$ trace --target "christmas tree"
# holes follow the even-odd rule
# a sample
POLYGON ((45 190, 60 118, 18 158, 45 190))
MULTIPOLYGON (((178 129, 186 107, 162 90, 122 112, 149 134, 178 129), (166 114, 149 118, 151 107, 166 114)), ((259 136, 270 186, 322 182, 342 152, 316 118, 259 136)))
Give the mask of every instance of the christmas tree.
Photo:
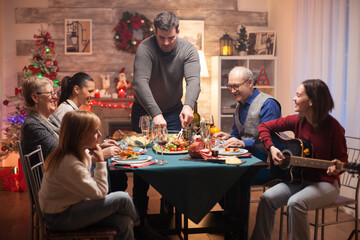
POLYGON ((3 101, 3 105, 10 107, 15 107, 15 111, 11 112, 6 116, 4 120, 6 127, 4 130, 4 134, 5 138, 2 142, 1 145, 0 159, 4 159, 12 152, 17 150, 16 140, 19 140, 20 130, 22 124, 27 116, 24 106, 22 93, 21 88, 15 88, 15 92, 14 96, 11 96, 7 99, 3 101))
POLYGON ((39 35, 34 34, 35 42, 35 48, 32 49, 32 53, 33 57, 29 66, 23 68, 25 79, 31 76, 46 77, 54 81, 54 88, 58 87, 61 83, 58 78, 57 73, 59 70, 58 63, 56 59, 56 55, 54 49, 54 43, 51 39, 50 33, 45 31, 41 30, 39 35))
POLYGON ((236 50, 241 51, 247 51, 248 49, 248 40, 247 36, 246 27, 242 26, 241 25, 240 31, 239 29, 237 41, 235 47, 236 50))
MULTIPOLYGON (((54 49, 54 43, 51 39, 50 33, 41 29, 39 35, 34 34, 35 41, 35 45, 32 51, 32 59, 30 65, 24 67, 24 79, 31 77, 31 76, 46 77, 54 81, 54 87, 57 88, 60 84, 57 73, 59 70, 58 63, 56 60, 56 55, 54 49)), ((10 107, 15 107, 13 112, 8 113, 4 120, 5 124, 4 133, 5 138, 1 143, 0 160, 5 159, 12 151, 17 151, 17 147, 16 143, 19 139, 21 126, 26 118, 27 117, 22 94, 21 87, 16 87, 14 96, 8 96, 6 100, 3 101, 3 105, 10 107)))

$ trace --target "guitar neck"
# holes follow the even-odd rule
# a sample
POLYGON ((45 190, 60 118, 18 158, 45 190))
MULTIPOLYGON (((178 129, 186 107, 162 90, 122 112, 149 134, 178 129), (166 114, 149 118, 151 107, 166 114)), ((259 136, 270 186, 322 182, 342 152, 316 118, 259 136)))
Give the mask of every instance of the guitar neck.
MULTIPOLYGON (((294 156, 291 156, 290 159, 290 165, 293 166, 297 166, 315 168, 322 169, 326 169, 331 166, 335 164, 330 161, 317 159, 294 156)), ((338 170, 342 170, 343 168, 343 164, 341 163, 336 163, 336 167, 338 170)))

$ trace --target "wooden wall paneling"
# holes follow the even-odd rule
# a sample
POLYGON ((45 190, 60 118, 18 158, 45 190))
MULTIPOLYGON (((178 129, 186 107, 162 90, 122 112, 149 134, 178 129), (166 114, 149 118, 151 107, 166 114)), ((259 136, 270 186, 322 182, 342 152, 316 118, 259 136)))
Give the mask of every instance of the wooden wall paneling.
MULTIPOLYGON (((101 24, 93 23, 92 26, 92 39, 113 39, 114 34, 113 30, 115 26, 115 24, 101 24)), ((54 40, 62 40, 64 39, 65 31, 64 22, 62 23, 50 23, 48 24, 48 28, 47 30, 51 33, 53 41, 54 40)))
POLYGON ((64 19, 92 19, 92 23, 104 24, 108 24, 113 23, 114 19, 113 10, 111 9, 95 8, 84 8, 80 10, 76 8, 16 8, 15 13, 16 23, 64 23, 64 19))
POLYGON ((149 8, 168 9, 175 9, 194 8, 207 9, 212 8, 216 9, 233 10, 237 10, 237 0, 227 0, 225 5, 222 1, 214 0, 205 0, 201 1, 185 0, 176 0, 178 1, 170 0, 160 0, 156 1, 142 0, 74 0, 70 1, 66 0, 49 0, 49 7, 55 8, 68 7, 79 8, 83 7, 90 8, 117 8, 121 7, 130 8, 138 8, 142 6, 148 6, 149 8))
POLYGON ((16 56, 30 56, 31 54, 31 48, 33 48, 34 44, 34 40, 16 40, 16 56))
POLYGON ((163 11, 172 11, 176 14, 174 11, 178 9, 210 9, 208 8, 235 10, 237 7, 237 0, 227 0, 225 5, 222 1, 214 0, 192 1, 194 0, 160 0, 155 1, 143 0, 123 0, 121 1, 113 0, 113 7, 139 8, 143 6, 148 6, 149 8, 153 8, 158 9, 158 12, 163 11))
POLYGON ((109 8, 113 7, 113 0, 70 0, 72 1, 66 0, 48 0, 49 4, 49 7, 54 8, 62 8, 66 7, 81 8, 109 8))

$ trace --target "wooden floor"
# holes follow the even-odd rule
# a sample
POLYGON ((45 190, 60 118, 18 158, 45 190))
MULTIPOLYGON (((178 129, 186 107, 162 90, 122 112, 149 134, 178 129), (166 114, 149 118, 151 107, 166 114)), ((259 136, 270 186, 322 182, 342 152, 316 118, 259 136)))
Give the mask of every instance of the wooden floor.
MULTIPOLYGON (((0 191, 0 240, 22 240, 29 239, 29 208, 28 193, 8 192, 0 191)), ((344 223, 339 225, 326 227, 325 240, 339 240, 346 239, 354 228, 353 223, 344 223)), ((160 194, 155 190, 152 187, 148 193, 150 198, 149 205, 149 213, 159 213, 160 209, 160 194)), ((224 236, 212 234, 193 234, 188 236, 190 240, 218 240, 223 239, 224 236)), ((250 210, 250 220, 249 233, 251 234, 253 229, 256 215, 257 203, 252 203, 250 210)), ((272 240, 278 239, 279 235, 279 216, 277 213, 275 228, 272 236, 272 240)), ((132 183, 132 176, 129 174, 129 185, 128 190, 131 195, 132 183)), ((261 193, 259 192, 254 192, 252 198, 253 199, 258 199, 261 193)), ((286 233, 286 225, 284 225, 283 239, 289 239, 286 233)), ((329 210, 327 214, 329 218, 334 217, 335 213, 329 210)), ((314 215, 311 211, 309 215, 311 221, 314 219, 314 215)), ((191 222, 190 222, 188 226, 190 227, 197 226, 191 222)), ((213 210, 218 210, 220 209, 218 205, 216 205, 213 210)), ((178 236, 172 236, 171 239, 176 240, 178 236)), ((311 226, 311 236, 313 236, 313 229, 311 226)), ((344 212, 342 215, 346 215, 344 212)), ((203 223, 198 224, 202 225, 203 223)))

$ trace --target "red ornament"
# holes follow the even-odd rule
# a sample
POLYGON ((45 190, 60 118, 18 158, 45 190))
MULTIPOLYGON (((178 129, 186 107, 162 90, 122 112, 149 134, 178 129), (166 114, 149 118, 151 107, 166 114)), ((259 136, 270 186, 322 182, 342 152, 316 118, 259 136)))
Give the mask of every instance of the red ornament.
POLYGON ((8 100, 4 100, 3 103, 3 105, 8 105, 9 101, 8 100))
POLYGON ((52 67, 53 65, 53 61, 51 59, 47 59, 45 63, 47 67, 52 67))
POLYGON ((8 133, 10 130, 11 129, 7 128, 4 130, 8 133))
POLYGON ((17 95, 23 96, 21 87, 19 88, 15 88, 15 96, 19 96, 17 95))
POLYGON ((58 65, 58 61, 55 60, 54 63, 55 67, 56 66, 58 65))
POLYGON ((21 115, 25 115, 26 111, 25 110, 21 110, 20 113, 21 115))
POLYGON ((2 151, 6 151, 7 150, 6 146, 2 146, 1 149, 2 151))

